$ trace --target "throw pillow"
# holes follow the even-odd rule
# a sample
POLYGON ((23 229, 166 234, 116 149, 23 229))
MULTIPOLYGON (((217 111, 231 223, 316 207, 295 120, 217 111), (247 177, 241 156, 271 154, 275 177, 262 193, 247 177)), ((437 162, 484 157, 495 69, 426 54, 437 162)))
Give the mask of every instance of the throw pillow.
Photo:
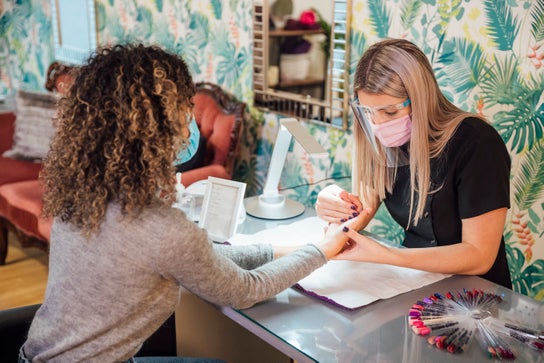
POLYGON ((2 156, 16 159, 32 161, 39 161, 44 158, 49 149, 51 140, 54 135, 56 130, 53 121, 59 96, 53 93, 44 93, 25 91, 19 90, 16 96, 15 105, 15 111, 16 117, 12 148, 4 152, 2 156))

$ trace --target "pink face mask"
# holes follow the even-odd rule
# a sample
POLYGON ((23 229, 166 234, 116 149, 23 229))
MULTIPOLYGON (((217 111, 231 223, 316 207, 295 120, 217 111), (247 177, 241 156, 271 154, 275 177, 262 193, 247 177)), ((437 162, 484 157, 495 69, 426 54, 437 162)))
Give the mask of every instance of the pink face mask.
POLYGON ((370 125, 374 134, 385 147, 397 147, 403 145, 410 140, 412 128, 412 121, 410 115, 406 115, 406 116, 396 119, 380 124, 374 124, 370 123, 370 125))

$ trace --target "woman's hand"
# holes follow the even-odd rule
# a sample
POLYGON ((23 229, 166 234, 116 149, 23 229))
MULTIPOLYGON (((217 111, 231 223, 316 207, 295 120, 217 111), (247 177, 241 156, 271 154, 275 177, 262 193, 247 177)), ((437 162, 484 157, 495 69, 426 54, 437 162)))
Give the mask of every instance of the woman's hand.
POLYGON ((341 224, 330 224, 326 230, 323 239, 315 245, 321 250, 327 259, 331 259, 343 250, 348 247, 347 245, 349 238, 344 232, 344 229, 360 230, 367 219, 370 212, 369 208, 361 211, 358 215, 341 224))
POLYGON ((362 204, 358 197, 344 190, 336 185, 329 185, 322 190, 318 195, 318 198, 315 207, 318 216, 324 220, 331 223, 339 223, 344 222, 350 218, 356 217, 363 209, 362 204))
MULTIPOLYGON (((359 228, 349 228, 343 232, 349 240, 344 247, 334 258, 355 261, 378 263, 382 263, 421 270, 435 273, 480 275, 488 272, 496 258, 499 248, 507 212, 507 208, 500 208, 475 217, 463 219, 462 242, 443 246, 415 248, 396 248, 383 245, 366 236, 359 234, 359 228)), ((345 227, 351 227, 347 223, 345 227)))
POLYGON ((364 235, 358 233, 358 229, 353 229, 346 226, 342 230, 349 239, 349 240, 338 254, 333 257, 332 259, 357 261, 362 262, 382 262, 387 254, 390 253, 390 249, 387 247, 364 235))

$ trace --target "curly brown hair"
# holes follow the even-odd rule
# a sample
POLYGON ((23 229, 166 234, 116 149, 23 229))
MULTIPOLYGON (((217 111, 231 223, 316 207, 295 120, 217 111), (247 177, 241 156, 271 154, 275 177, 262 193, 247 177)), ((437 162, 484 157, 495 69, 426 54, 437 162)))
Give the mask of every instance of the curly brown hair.
POLYGON ((75 80, 67 95, 59 101, 57 120, 58 130, 44 163, 41 178, 45 187, 43 212, 45 216, 57 217, 80 228, 88 235, 98 231, 109 203, 119 203, 124 215, 135 216, 145 207, 156 201, 159 190, 165 198, 163 202, 170 201, 174 190, 173 176, 176 170, 173 165, 177 152, 187 141, 186 129, 191 118, 195 88, 186 63, 178 56, 167 52, 155 46, 131 45, 116 45, 98 51, 90 57, 88 62, 74 72, 75 80))

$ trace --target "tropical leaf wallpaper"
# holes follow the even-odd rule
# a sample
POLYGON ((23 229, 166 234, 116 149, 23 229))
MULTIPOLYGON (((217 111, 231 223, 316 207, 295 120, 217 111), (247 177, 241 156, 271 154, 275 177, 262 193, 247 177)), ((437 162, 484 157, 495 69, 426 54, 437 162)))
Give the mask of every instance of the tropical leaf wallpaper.
MULTIPOLYGON (((540 300, 544 300, 544 54, 544 0, 353 0, 350 61, 352 73, 360 56, 371 43, 386 37, 401 37, 411 40, 423 49, 430 59, 443 92, 461 108, 484 114, 499 132, 512 155, 511 205, 505 230, 508 257, 515 290, 540 300)), ((183 56, 188 63, 196 81, 215 82, 249 105, 241 157, 237 162, 236 179, 247 183, 248 196, 258 194, 263 187, 280 117, 270 112, 264 113, 252 107, 252 0, 96 0, 98 45, 120 42, 137 42, 158 44, 183 56)), ((8 95, 18 88, 43 90, 45 70, 54 57, 50 0, 1 0, 0 7, 0 95, 8 95)), ((280 186, 282 192, 303 202, 311 208, 319 191, 333 181, 350 189, 352 132, 307 123, 309 130, 329 152, 330 158, 311 160, 295 142, 286 160, 280 186)), ((403 240, 403 230, 393 223, 386 210, 380 210, 369 230, 399 243, 403 240)))

